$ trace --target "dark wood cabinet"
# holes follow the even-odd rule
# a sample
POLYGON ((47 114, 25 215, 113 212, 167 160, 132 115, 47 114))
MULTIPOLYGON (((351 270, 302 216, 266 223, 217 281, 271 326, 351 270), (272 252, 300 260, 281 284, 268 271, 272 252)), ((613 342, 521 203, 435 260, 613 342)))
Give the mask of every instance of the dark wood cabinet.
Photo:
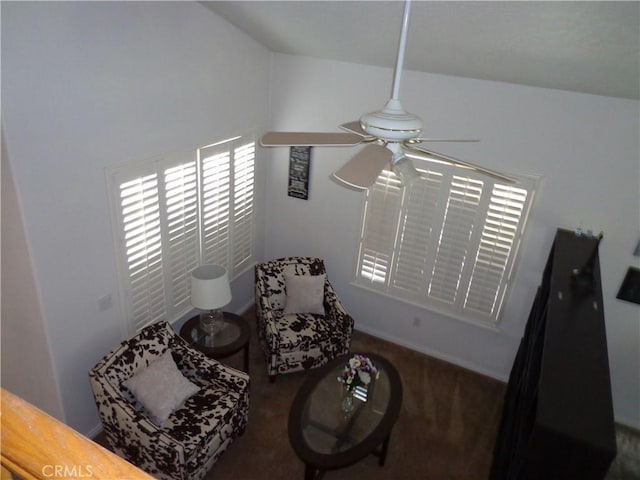
POLYGON ((510 376, 505 398, 501 423, 496 441, 490 480, 541 480, 587 480, 604 478, 616 453, 616 446, 598 252, 599 238, 579 236, 570 231, 558 229, 510 376))

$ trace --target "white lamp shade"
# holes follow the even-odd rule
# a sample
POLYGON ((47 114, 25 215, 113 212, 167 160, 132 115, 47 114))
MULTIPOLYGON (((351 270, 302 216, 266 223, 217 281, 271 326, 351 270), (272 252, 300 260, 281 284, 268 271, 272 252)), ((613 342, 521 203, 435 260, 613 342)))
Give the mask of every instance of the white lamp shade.
POLYGON ((191 303, 196 308, 206 310, 213 310, 221 308, 226 305, 231 301, 232 297, 226 269, 219 265, 203 265, 193 270, 191 276, 191 303))

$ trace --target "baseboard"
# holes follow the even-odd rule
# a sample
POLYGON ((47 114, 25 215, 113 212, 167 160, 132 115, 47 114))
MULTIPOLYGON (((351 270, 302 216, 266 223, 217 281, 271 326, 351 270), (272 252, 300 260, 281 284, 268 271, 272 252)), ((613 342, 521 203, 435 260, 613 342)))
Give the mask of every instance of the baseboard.
MULTIPOLYGON (((506 383, 509 375, 487 369, 472 363, 444 353, 434 349, 426 348, 422 345, 412 343, 403 338, 393 336, 385 332, 359 325, 354 328, 367 334, 433 357, 475 372, 498 380, 506 383)), ((254 307, 255 303, 255 299, 253 299, 240 309, 241 313, 245 313, 254 307)))
POLYGON ((491 370, 451 355, 443 353, 443 352, 410 342, 403 338, 394 336, 382 331, 368 327, 363 327, 359 324, 355 329, 365 333, 424 354, 447 362, 458 366, 482 375, 487 376, 506 383, 508 380, 508 374, 491 370))

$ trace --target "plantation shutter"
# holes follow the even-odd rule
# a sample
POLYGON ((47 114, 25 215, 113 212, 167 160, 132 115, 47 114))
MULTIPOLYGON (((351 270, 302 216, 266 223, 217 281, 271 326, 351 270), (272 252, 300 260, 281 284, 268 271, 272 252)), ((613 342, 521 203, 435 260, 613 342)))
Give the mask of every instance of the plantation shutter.
POLYGON ((466 177, 454 176, 452 180, 443 221, 440 231, 440 237, 437 243, 436 257, 428 293, 429 297, 452 304, 456 301, 464 266, 473 246, 470 242, 476 223, 483 186, 483 182, 466 177))
POLYGON ((164 173, 164 193, 163 224, 165 231, 164 237, 166 245, 164 258, 165 270, 165 283, 171 287, 165 290, 165 300, 167 304, 167 314, 172 318, 190 305, 190 275, 192 270, 197 267, 199 255, 198 231, 198 209, 196 159, 190 161, 176 160, 177 165, 165 168, 164 173))
POLYGON ((383 171, 365 197, 363 213, 363 229, 360 242, 355 281, 357 285, 453 316, 477 323, 495 325, 503 302, 533 195, 535 181, 529 177, 519 177, 517 186, 498 182, 471 171, 463 177, 455 167, 440 166, 421 171, 421 178, 402 189, 398 178, 391 171, 383 171))
POLYGON ((201 228, 202 254, 203 264, 220 264, 229 270, 228 253, 230 234, 230 198, 231 176, 231 156, 228 145, 224 143, 200 149, 201 168, 202 208, 201 228))
POLYGON ((159 320, 175 320, 191 309, 190 298, 191 273, 199 264, 216 263, 228 269, 231 281, 255 262, 255 223, 254 199, 255 142, 236 137, 215 144, 166 157, 107 170, 110 200, 114 222, 114 237, 120 260, 118 270, 125 317, 131 333, 159 320))
POLYGON ((255 221, 254 200, 255 142, 244 142, 238 145, 231 141, 205 147, 199 150, 201 164, 202 214, 201 222, 202 228, 202 253, 203 263, 216 263, 227 268, 231 279, 255 260, 254 243, 255 238, 254 225, 255 221))
POLYGON ((443 175, 439 173, 429 172, 424 175, 425 180, 414 184, 413 188, 407 190, 404 208, 401 217, 400 236, 397 249, 397 260, 392 285, 392 290, 398 290, 402 295, 406 295, 412 298, 418 298, 426 291, 428 276, 432 268, 432 236, 434 232, 433 225, 438 215, 439 197, 443 175))
POLYGON ((255 142, 243 144, 234 149, 234 188, 233 197, 234 201, 233 210, 233 233, 234 241, 232 247, 232 266, 233 272, 238 272, 250 264, 254 256, 254 182, 255 160, 255 142))
POLYGON ((358 272, 363 284, 373 285, 387 283, 390 272, 398 221, 397 212, 401 203, 401 185, 399 179, 392 172, 384 170, 373 185, 368 191, 366 199, 366 212, 360 248, 360 258, 358 272))
POLYGON ((165 316, 164 287, 164 279, 162 267, 162 248, 158 176, 154 171, 148 171, 130 179, 125 179, 120 175, 116 176, 118 187, 118 203, 121 210, 120 223, 121 240, 124 250, 124 261, 127 274, 125 280, 127 284, 125 302, 127 303, 131 326, 136 330, 146 324, 161 319, 165 316))
POLYGON ((517 251, 519 240, 518 234, 520 221, 523 217, 528 193, 526 189, 502 185, 494 185, 489 206, 472 270, 470 282, 465 301, 465 308, 489 315, 493 315, 500 304, 505 290, 505 281, 510 276, 509 262, 513 251, 517 251))

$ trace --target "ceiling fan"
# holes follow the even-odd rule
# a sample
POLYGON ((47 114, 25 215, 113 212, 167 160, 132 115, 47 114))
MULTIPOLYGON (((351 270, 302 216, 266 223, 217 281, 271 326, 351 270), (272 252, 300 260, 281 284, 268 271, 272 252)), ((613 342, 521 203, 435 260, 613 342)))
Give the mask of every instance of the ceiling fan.
POLYGON ((404 110, 399 98, 399 92, 404 60, 411 1, 407 0, 405 5, 391 98, 381 110, 362 115, 359 121, 349 122, 339 126, 344 132, 323 133, 319 132, 266 132, 261 139, 261 144, 266 147, 277 146, 351 146, 366 144, 364 148, 357 153, 333 174, 334 178, 348 186, 359 189, 367 189, 373 184, 383 169, 391 164, 391 168, 401 179, 404 186, 420 176, 410 160, 411 157, 476 171, 504 182, 513 183, 514 180, 500 173, 445 155, 428 150, 418 145, 424 142, 467 142, 476 140, 433 139, 420 137, 423 125, 419 117, 404 110))

